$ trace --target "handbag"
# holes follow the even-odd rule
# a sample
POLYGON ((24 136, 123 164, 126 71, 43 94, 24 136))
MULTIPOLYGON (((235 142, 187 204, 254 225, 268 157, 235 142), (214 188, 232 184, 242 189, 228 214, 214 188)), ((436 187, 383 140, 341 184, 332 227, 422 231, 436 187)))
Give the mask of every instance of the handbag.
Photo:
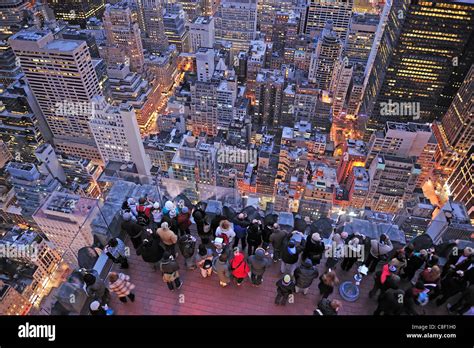
POLYGON ((163 280, 166 282, 171 282, 178 278, 179 276, 179 275, 178 271, 176 271, 172 273, 163 273, 163 280))

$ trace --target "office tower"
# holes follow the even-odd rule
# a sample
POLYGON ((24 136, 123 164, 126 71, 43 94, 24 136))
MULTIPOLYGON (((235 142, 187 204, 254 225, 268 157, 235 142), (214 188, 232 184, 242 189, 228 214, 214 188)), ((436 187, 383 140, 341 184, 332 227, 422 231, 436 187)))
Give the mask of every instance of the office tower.
POLYGON ((147 51, 158 53, 166 51, 168 47, 168 40, 164 32, 164 26, 163 19, 164 9, 161 0, 136 0, 138 16, 138 21, 143 41, 143 48, 149 50, 147 51))
POLYGON ((189 32, 191 52, 195 52, 201 47, 208 47, 210 48, 214 46, 215 36, 215 26, 214 24, 215 20, 213 17, 205 16, 196 17, 195 20, 189 24, 189 32))
POLYGON ((191 98, 190 127, 194 135, 198 135, 203 132, 210 136, 217 134, 218 129, 228 129, 229 125, 233 118, 233 107, 236 101, 237 95, 237 84, 235 74, 233 70, 229 70, 225 64, 223 57, 216 56, 217 51, 210 48, 199 48, 196 54, 196 62, 198 79, 191 84, 191 98), (216 65, 215 62, 216 57, 218 61, 216 65))
POLYGON ((239 51, 246 51, 249 49, 250 41, 255 39, 257 20, 257 0, 221 0, 221 2, 217 13, 215 26, 216 28, 216 39, 226 40, 232 42, 232 55, 237 55, 239 51))
POLYGON ((68 187, 70 192, 81 196, 93 198, 97 198, 101 195, 101 191, 98 185, 97 181, 102 172, 102 167, 94 163, 90 160, 81 158, 77 156, 63 154, 58 155, 58 160, 66 176, 66 184, 63 186, 68 187))
POLYGON ((15 160, 21 162, 30 162, 35 160, 34 152, 45 140, 49 140, 51 136, 50 131, 28 86, 23 80, 19 80, 0 92, 0 138, 4 141, 15 160))
POLYGON ((91 57, 96 59, 100 58, 99 50, 95 36, 91 33, 85 30, 78 30, 74 28, 68 28, 61 32, 61 36, 63 39, 72 40, 85 41, 88 47, 91 57))
POLYGON ((409 241, 418 236, 425 233, 431 221, 435 207, 430 203, 429 199, 425 198, 422 192, 414 197, 412 200, 405 202, 402 210, 394 217, 394 221, 405 234, 407 241, 409 241))
POLYGON ((169 46, 168 50, 162 54, 158 55, 151 55, 146 58, 146 63, 148 70, 150 74, 153 78, 152 85, 155 86, 160 86, 159 90, 162 92, 171 91, 172 87, 175 82, 178 75, 178 53, 174 44, 173 46, 169 46))
POLYGON ((37 148, 35 152, 35 157, 36 155, 38 165, 45 167, 47 171, 53 175, 55 179, 56 179, 62 184, 66 184, 66 176, 62 167, 58 159, 58 157, 52 146, 50 144, 46 143, 37 148))
POLYGON ((374 40, 375 36, 380 20, 380 16, 376 14, 363 13, 365 14, 353 14, 351 19, 348 33, 344 49, 344 55, 348 57, 349 63, 360 63, 364 65, 367 63, 374 40))
POLYGON ((94 101, 94 116, 89 122, 92 131, 104 163, 111 161, 127 163, 132 162, 136 165, 138 174, 143 175, 150 175, 150 166, 149 159, 145 153, 134 111, 131 105, 123 104, 117 107, 108 104, 103 97, 97 97, 94 101))
POLYGON ((160 98, 160 88, 155 88, 140 74, 131 71, 129 66, 123 64, 118 66, 111 66, 107 71, 110 96, 113 104, 118 105, 125 102, 132 106, 136 116, 135 116, 141 131, 144 132, 154 127, 154 123, 155 119, 154 114, 160 98))
POLYGON ((27 20, 25 12, 33 6, 29 0, 5 0, 0 3, 0 39, 5 39, 12 34, 18 31, 26 24, 27 20))
POLYGON ((98 214, 98 202, 97 200, 60 192, 54 192, 37 210, 32 217, 36 223, 63 256, 64 261, 73 267, 78 267, 78 262, 77 258, 78 252, 81 248, 91 246, 94 240, 91 228, 92 219, 98 214))
POLYGON ((333 106, 332 110, 333 117, 338 118, 341 114, 346 104, 349 88, 351 85, 353 74, 353 67, 350 63, 346 65, 344 61, 341 61, 336 64, 338 66, 334 72, 332 82, 330 88, 333 94, 333 106))
POLYGON ((214 49, 210 48, 204 48, 197 49, 196 56, 196 66, 198 81, 203 82, 208 82, 212 77, 214 73, 215 69, 215 53, 214 49))
POLYGON ((263 69, 257 74, 256 83, 255 100, 253 124, 262 125, 266 125, 272 127, 277 127, 280 125, 281 121, 282 99, 285 86, 285 79, 281 71, 275 70, 269 70, 263 69))
POLYGON ((27 315, 33 307, 41 308, 41 301, 49 294, 53 287, 57 286, 69 268, 61 262, 63 256, 43 234, 30 228, 15 226, 10 229, 1 231, 0 246, 3 250, 13 250, 3 256, 0 262, 0 272, 1 276, 0 285, 0 310, 3 315, 27 315))
POLYGON ((443 173, 447 175, 451 174, 458 164, 461 159, 466 155, 474 141, 474 64, 470 69, 461 86, 458 90, 450 106, 440 122, 433 124, 433 130, 439 144, 439 151, 436 156, 437 166, 443 173))
POLYGON ((267 44, 262 40, 254 40, 250 42, 250 46, 247 57, 246 64, 246 79, 247 89, 250 93, 255 91, 256 81, 257 75, 261 69, 265 67, 266 59, 267 44))
POLYGON ((6 170, 10 175, 12 184, 14 188, 18 205, 22 208, 22 215, 29 218, 50 193, 60 188, 60 183, 47 169, 45 165, 38 166, 32 163, 23 163, 11 161, 7 166, 6 170))
POLYGON ((362 209, 365 207, 365 203, 369 190, 370 178, 367 170, 363 167, 353 166, 351 170, 347 179, 347 186, 349 189, 349 194, 350 206, 357 209, 362 209))
POLYGON ((189 33, 186 27, 185 13, 181 5, 176 3, 177 4, 172 4, 166 7, 165 14, 163 18, 164 23, 165 33, 168 39, 169 44, 175 45, 179 53, 185 52, 189 52, 190 49, 189 44, 189 33))
POLYGON ((279 12, 283 12, 287 13, 294 9, 294 1, 288 0, 262 0, 258 1, 257 8, 257 30, 258 30, 265 35, 265 39, 267 42, 271 41, 274 34, 275 30, 274 24, 276 23, 279 12))
POLYGON ((331 22, 327 22, 325 27, 317 41, 315 50, 311 55, 311 60, 308 77, 311 82, 316 84, 320 89, 329 90, 332 79, 332 75, 337 63, 340 59, 342 50, 342 44, 336 33, 333 29, 333 25, 331 22))
MULTIPOLYGON (((366 90, 371 96, 365 102, 365 112, 370 118, 367 127, 368 132, 383 128, 386 121, 404 121, 429 122, 433 121, 433 112, 439 97, 449 80, 456 61, 464 50, 474 26, 474 6, 461 1, 456 2, 446 1, 394 1, 391 8, 396 8, 395 12, 391 11, 386 23, 382 40, 377 52, 372 73, 378 82, 373 84, 370 80, 366 90)), ((386 6, 390 6, 391 2, 387 2, 386 6)))
POLYGON ((139 73, 143 72, 144 66, 144 57, 140 30, 138 22, 137 12, 132 10, 132 3, 128 0, 123 0, 114 5, 107 4, 105 10, 103 18, 103 23, 107 41, 106 58, 109 65, 125 63, 129 65, 131 70, 139 73))
POLYGON ((186 20, 187 22, 191 22, 196 18, 204 14, 202 13, 203 9, 203 1, 201 0, 177 0, 176 3, 179 3, 182 7, 186 15, 186 20))
POLYGON ((85 28, 87 20, 92 17, 100 18, 104 10, 105 2, 104 0, 48 0, 48 5, 52 8, 57 19, 62 20, 74 25, 79 25, 83 28, 85 28))
POLYGON ((102 94, 100 88, 87 45, 82 41, 55 39, 51 32, 35 30, 37 31, 22 31, 12 36, 9 41, 15 53, 19 60, 33 94, 51 130, 56 148, 61 152, 73 154, 94 160, 101 160, 87 122, 91 115, 91 100, 94 96, 102 94))
POLYGON ((432 113, 432 118, 438 120, 442 119, 452 102, 459 88, 462 84, 469 72, 471 67, 474 63, 474 31, 471 31, 468 41, 459 57, 453 62, 454 66, 449 79, 439 97, 432 113))
POLYGON ((3 84, 4 87, 8 87, 12 83, 18 80, 22 75, 20 67, 16 64, 16 60, 13 51, 6 41, 0 41, 0 84, 3 84))
POLYGON ((411 198, 416 186, 418 176, 421 172, 420 166, 416 164, 414 158, 385 155, 378 155, 372 162, 368 169, 370 183, 369 186, 369 191, 364 205, 372 210, 384 212, 394 213, 403 207, 403 203, 411 198))
POLYGON ((162 172, 168 172, 172 165, 172 161, 185 135, 185 132, 181 132, 174 128, 170 130, 160 130, 160 132, 155 134, 151 134, 146 137, 143 142, 146 154, 149 156, 152 166, 162 172))
POLYGON ((440 244, 444 242, 450 242, 457 239, 466 240, 472 240, 472 236, 474 232, 474 226, 470 223, 469 216, 464 205, 461 203, 450 200, 443 205, 437 214, 432 220, 426 232, 426 234, 430 236, 434 244, 440 244))
POLYGON ((175 179, 187 181, 194 183, 208 184, 211 185, 215 184, 216 170, 216 148, 211 144, 206 142, 206 138, 201 137, 197 138, 190 135, 184 136, 176 153, 172 161, 171 177, 175 179))
POLYGON ((337 168, 337 179, 338 183, 343 184, 347 182, 350 175, 353 174, 353 167, 364 167, 367 154, 367 144, 361 140, 347 139, 342 145, 342 156, 339 164, 337 168))
POLYGON ((471 143, 471 146, 469 150, 461 159, 450 177, 448 178, 447 183, 453 200, 461 202, 466 206, 467 212, 471 219, 474 219, 474 144, 471 143))
POLYGON ((326 22, 330 20, 334 23, 334 30, 337 34, 338 38, 343 42, 345 42, 353 9, 353 0, 310 0, 306 11, 304 23, 304 33, 311 36, 318 35, 322 32, 325 27, 326 22))
POLYGON ((202 0, 201 5, 202 3, 202 15, 207 16, 215 16, 215 14, 216 14, 221 1, 222 0, 202 0))
POLYGON ((429 178, 434 168, 437 143, 429 125, 425 125, 416 123, 405 123, 387 122, 385 129, 382 131, 377 131, 372 134, 368 144, 368 153, 366 162, 366 166, 370 166, 374 158, 379 154, 384 154, 396 156, 416 157, 416 163, 422 168, 418 178, 417 186, 420 186, 429 178))

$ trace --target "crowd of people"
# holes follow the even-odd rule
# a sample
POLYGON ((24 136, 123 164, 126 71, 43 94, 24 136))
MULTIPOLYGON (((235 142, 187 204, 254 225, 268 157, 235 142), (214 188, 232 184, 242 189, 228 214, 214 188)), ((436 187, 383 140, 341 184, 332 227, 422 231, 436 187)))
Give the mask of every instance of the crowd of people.
MULTIPOLYGON (((432 300, 439 306, 460 293, 459 301, 447 307, 452 313, 463 314, 473 306, 473 252, 472 248, 454 249, 443 268, 439 264, 439 258, 432 249, 416 251, 411 243, 396 251, 387 235, 382 234, 379 239, 369 239, 360 233, 349 234, 333 232, 326 242, 318 232, 287 231, 274 222, 266 223, 259 218, 250 219, 245 212, 238 213, 231 219, 219 213, 207 216, 203 202, 191 208, 181 200, 176 203, 168 201, 162 206, 157 202, 152 202, 143 196, 137 202, 132 197, 123 202, 121 229, 129 237, 136 252, 155 271, 161 272, 163 280, 172 292, 184 286, 180 274, 181 267, 177 255, 182 254, 185 270, 198 270, 203 278, 213 277, 214 272, 221 287, 226 287, 233 283, 239 287, 248 279, 252 286, 258 287, 263 283, 266 270, 274 263, 280 263, 281 278, 276 282, 275 305, 285 305, 294 299, 295 294, 307 295, 314 282, 318 279, 319 300, 316 305, 314 315, 337 315, 342 307, 342 302, 331 297, 340 282, 334 270, 339 266, 343 272, 351 271, 356 263, 366 268, 367 273, 374 276, 374 285, 368 296, 377 300, 375 315, 423 314, 421 308, 432 300), (197 236, 191 235, 190 228, 192 224, 196 224, 197 236), (324 261, 323 272, 318 271, 318 266, 324 261), (368 249, 367 257, 363 252, 368 249)), ((108 276, 108 289, 105 289, 105 281, 100 287, 101 291, 94 290, 101 281, 96 277, 85 282, 88 291, 94 298, 90 308, 93 314, 107 314, 108 291, 117 295, 121 302, 135 301, 134 285, 125 273, 110 272, 108 276)), ((104 249, 109 258, 123 269, 128 268, 125 244, 118 238, 113 238, 104 249)))

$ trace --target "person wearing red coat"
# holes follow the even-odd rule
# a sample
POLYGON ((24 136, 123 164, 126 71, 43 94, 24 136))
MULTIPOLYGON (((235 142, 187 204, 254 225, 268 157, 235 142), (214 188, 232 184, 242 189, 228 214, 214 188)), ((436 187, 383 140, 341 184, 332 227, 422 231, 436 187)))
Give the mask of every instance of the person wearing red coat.
POLYGON ((231 272, 234 278, 236 278, 237 284, 239 286, 241 285, 244 280, 248 275, 250 271, 250 268, 247 263, 246 263, 244 254, 240 252, 238 247, 237 246, 234 250, 234 256, 230 262, 231 272))
POLYGON ((192 224, 190 220, 191 215, 188 208, 187 207, 183 207, 180 213, 178 214, 177 219, 179 230, 181 236, 185 234, 190 234, 190 232, 189 228, 192 224))

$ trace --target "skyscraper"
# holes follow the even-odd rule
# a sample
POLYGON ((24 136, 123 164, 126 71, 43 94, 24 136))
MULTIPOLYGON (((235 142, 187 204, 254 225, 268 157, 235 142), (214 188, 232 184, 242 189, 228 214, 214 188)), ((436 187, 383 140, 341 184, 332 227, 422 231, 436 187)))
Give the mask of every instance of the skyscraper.
POLYGON ((61 19, 75 25, 79 25, 83 28, 85 28, 88 18, 92 17, 96 17, 100 18, 103 12, 104 8, 105 0, 48 0, 48 5, 52 8, 57 19, 61 19))
POLYGON ((152 52, 163 52, 167 50, 168 46, 168 40, 164 32, 164 28, 163 17, 164 11, 161 0, 136 0, 138 12, 138 21, 143 40, 143 47, 152 52))
POLYGON ((221 1, 216 18, 216 39, 227 40, 232 42, 232 51, 235 55, 240 51, 246 51, 249 49, 250 41, 255 39, 257 20, 257 0, 221 0, 221 1))
POLYGON ((165 33, 168 39, 169 44, 175 45, 178 52, 180 53, 189 51, 189 33, 186 27, 186 23, 185 14, 184 10, 181 4, 176 3, 167 5, 165 14, 163 18, 164 23, 165 33))
POLYGON ((150 175, 150 162, 148 156, 146 155, 140 135, 138 124, 132 106, 127 104, 122 104, 117 107, 112 106, 107 103, 103 97, 99 97, 94 100, 94 116, 89 122, 91 129, 104 162, 113 161, 128 163, 132 162, 136 165, 138 174, 145 175, 150 175))
POLYGON ((143 72, 144 64, 144 57, 140 30, 138 22, 138 17, 135 11, 132 11, 132 3, 128 0, 123 0, 114 5, 107 4, 105 10, 103 20, 107 42, 106 59, 109 64, 125 63, 129 64, 132 71, 140 73, 143 72))
POLYGON ((319 89, 329 90, 332 79, 334 69, 341 56, 342 48, 341 42, 336 33, 333 29, 332 22, 327 22, 325 27, 317 41, 316 47, 311 56, 311 62, 308 76, 309 80, 317 85, 319 89))
POLYGON ((325 23, 330 19, 334 24, 334 30, 343 43, 346 39, 353 8, 353 0, 310 0, 309 4, 307 8, 304 23, 304 33, 311 36, 320 34, 325 27, 325 23))
POLYGON ((474 144, 471 143, 471 146, 469 150, 458 163, 458 165, 453 172, 453 173, 449 178, 447 182, 450 189, 451 195, 455 201, 459 201, 465 204, 468 213, 471 219, 474 219, 474 144))
MULTIPOLYGON (((378 49, 377 56, 384 56, 388 54, 381 65, 374 65, 372 73, 380 76, 380 83, 377 88, 368 85, 369 89, 376 88, 365 92, 375 93, 375 97, 369 105, 367 113, 370 117, 368 131, 382 128, 387 120, 396 121, 405 121, 428 122, 433 121, 433 111, 439 97, 450 77, 457 58, 462 54, 474 27, 474 6, 463 1, 432 1, 417 0, 413 1, 393 1, 392 7, 402 7, 390 13, 386 25, 386 34, 378 49), (413 103, 420 112, 387 110, 386 106, 394 103, 399 106, 403 106, 413 103)), ((385 6, 390 6, 392 2, 387 2, 385 6)))
POLYGON ((11 46, 19 60, 33 94, 52 132, 54 144, 62 152, 73 154, 86 158, 100 161, 100 156, 89 128, 88 121, 91 115, 91 101, 93 97, 102 93, 86 42, 82 41, 55 39, 53 34, 48 31, 37 31, 26 30, 13 35, 9 41, 11 46))
POLYGON ((369 179, 369 187, 367 197, 364 205, 376 211, 390 212, 394 213, 404 206, 400 203, 410 200, 414 191, 418 175, 422 172, 419 167, 415 162, 413 158, 407 158, 384 155, 378 155, 373 161, 368 169, 369 179))
POLYGON ((455 96, 450 106, 440 122, 436 123, 433 128, 440 147, 437 156, 438 167, 446 174, 450 174, 456 167, 461 159, 466 155, 474 141, 474 64, 470 69, 464 81, 455 96))
POLYGON ((189 31, 191 52, 195 52, 201 47, 213 47, 215 39, 215 21, 213 17, 205 16, 201 16, 196 18, 193 22, 189 24, 189 31))

